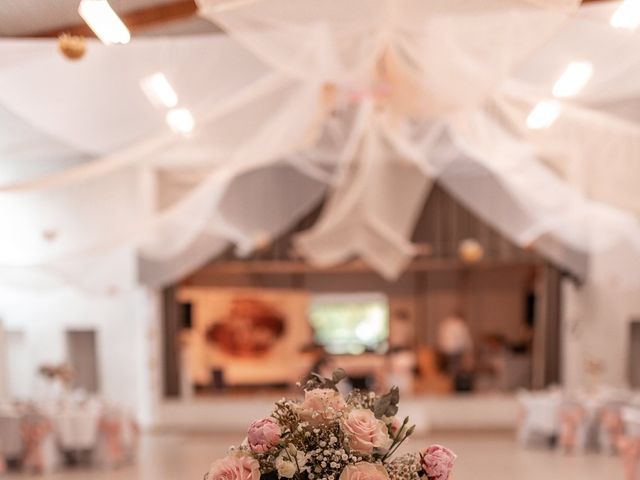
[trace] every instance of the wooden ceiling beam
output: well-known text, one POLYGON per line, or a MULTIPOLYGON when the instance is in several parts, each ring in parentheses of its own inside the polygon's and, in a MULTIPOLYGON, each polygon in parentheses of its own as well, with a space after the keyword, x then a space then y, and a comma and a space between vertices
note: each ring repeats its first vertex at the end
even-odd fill
MULTIPOLYGON (((160 25, 175 21, 189 18, 197 13, 197 6, 194 0, 177 0, 171 3, 153 6, 136 10, 126 13, 118 14, 132 34, 160 25)), ((60 34, 65 33, 90 37, 94 35, 90 28, 84 23, 80 23, 53 30, 33 33, 28 37, 58 37, 60 34)))
MULTIPOLYGON (((194 0, 176 0, 170 3, 143 8, 126 13, 119 14, 124 23, 132 33, 135 33, 167 23, 192 17, 197 13, 197 6, 194 0)), ((57 37, 61 34, 64 33, 89 37, 95 36, 90 28, 84 23, 79 23, 47 31, 31 33, 23 36, 42 38, 57 37)), ((582 4, 611 1, 613 0, 582 0, 582 4)))

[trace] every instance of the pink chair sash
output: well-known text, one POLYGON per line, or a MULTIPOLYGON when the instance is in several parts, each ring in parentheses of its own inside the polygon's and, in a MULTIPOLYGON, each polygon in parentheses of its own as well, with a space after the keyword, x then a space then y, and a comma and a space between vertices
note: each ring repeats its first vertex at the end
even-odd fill
POLYGON ((577 406, 564 407, 560 413, 560 435, 559 442, 561 447, 565 452, 569 453, 573 452, 576 446, 577 433, 578 429, 586 417, 584 411, 580 406, 576 405, 577 406))
POLYGON ((617 446, 623 461, 625 476, 625 480, 636 480, 640 479, 639 470, 638 468, 640 464, 640 438, 636 438, 623 436, 619 439, 617 446))
POLYGON ((47 436, 53 431, 53 427, 50 421, 43 417, 32 417, 23 419, 21 427, 24 448, 23 461, 24 468, 41 473, 45 471, 45 462, 43 450, 43 443, 47 436))
POLYGON ((113 466, 122 464, 125 459, 125 451, 123 443, 122 421, 118 418, 113 418, 106 416, 100 420, 100 431, 104 434, 106 446, 106 459, 108 464, 113 466))
POLYGON ((134 420, 130 420, 130 426, 132 434, 131 454, 131 458, 134 458, 137 452, 140 435, 140 428, 138 423, 134 420))
POLYGON ((612 445, 617 449, 618 448, 618 444, 624 432, 624 424, 620 412, 617 410, 606 408, 602 411, 600 419, 601 427, 608 435, 612 445))

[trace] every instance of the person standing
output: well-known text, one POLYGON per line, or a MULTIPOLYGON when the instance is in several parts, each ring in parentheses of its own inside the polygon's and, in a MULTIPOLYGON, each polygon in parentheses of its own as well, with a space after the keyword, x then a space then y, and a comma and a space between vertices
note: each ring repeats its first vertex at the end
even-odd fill
POLYGON ((468 370, 473 352, 473 343, 470 331, 467 323, 460 312, 456 312, 444 318, 439 325, 437 339, 437 345, 439 353, 443 360, 443 368, 453 379, 464 370, 468 370))

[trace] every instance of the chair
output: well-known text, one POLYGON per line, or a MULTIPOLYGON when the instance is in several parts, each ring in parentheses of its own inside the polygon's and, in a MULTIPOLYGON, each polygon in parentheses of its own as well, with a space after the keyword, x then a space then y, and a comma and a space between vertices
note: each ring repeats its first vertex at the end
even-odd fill
POLYGON ((618 446, 624 466, 625 480, 640 480, 640 408, 636 407, 623 407, 621 413, 623 423, 626 431, 619 441, 618 446))
POLYGON ((416 383, 416 390, 440 393, 450 393, 453 389, 452 380, 447 376, 441 373, 438 367, 437 355, 434 350, 425 346, 420 346, 418 352, 418 366, 420 373, 419 379, 416 383))
POLYGON ((59 454, 53 433, 53 424, 47 417, 37 412, 31 412, 24 415, 21 421, 21 433, 23 445, 23 466, 26 470, 38 473, 49 473, 57 468, 60 463, 59 454))
POLYGON ((540 439, 545 440, 548 446, 552 445, 559 432, 559 417, 562 398, 557 392, 533 393, 521 390, 518 394, 518 399, 522 410, 517 432, 517 439, 521 446, 529 446, 536 440, 540 439))
POLYGON ((6 462, 15 461, 21 459, 22 451, 21 422, 20 417, 17 413, 2 411, 0 414, 0 473, 6 469, 6 462))
POLYGON ((567 453, 583 452, 586 450, 589 439, 589 434, 590 418, 589 413, 583 405, 577 402, 568 402, 561 405, 559 413, 559 443, 561 448, 567 453))
POLYGON ((131 461, 135 458, 138 440, 138 428, 136 423, 127 415, 118 409, 110 408, 105 411, 100 420, 99 427, 99 439, 97 451, 97 462, 102 465, 108 468, 117 468, 131 461))
POLYGON ((599 450, 604 453, 613 454, 617 453, 618 444, 624 433, 624 425, 621 413, 622 405, 615 403, 604 405, 599 413, 599 421, 597 437, 597 441, 599 450))

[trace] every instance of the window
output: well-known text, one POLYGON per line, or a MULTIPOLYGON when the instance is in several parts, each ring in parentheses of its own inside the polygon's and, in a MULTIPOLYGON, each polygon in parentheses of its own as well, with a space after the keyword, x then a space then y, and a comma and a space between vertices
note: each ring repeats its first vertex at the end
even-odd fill
POLYGON ((358 354, 366 352, 382 352, 386 351, 389 328, 388 302, 385 295, 378 293, 355 293, 351 294, 325 294, 313 296, 310 303, 309 317, 316 342, 323 346, 330 354, 358 354))

